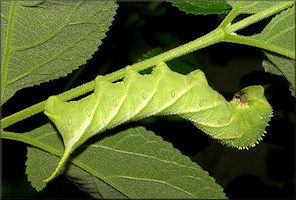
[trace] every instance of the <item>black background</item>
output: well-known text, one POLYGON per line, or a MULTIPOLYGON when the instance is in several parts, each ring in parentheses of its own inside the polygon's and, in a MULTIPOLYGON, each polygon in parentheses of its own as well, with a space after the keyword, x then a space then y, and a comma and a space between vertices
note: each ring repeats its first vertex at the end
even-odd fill
MULTIPOLYGON (((295 118, 294 99, 291 95, 287 82, 284 78, 265 73, 261 65, 264 56, 260 49, 243 45, 224 43, 220 43, 197 51, 177 59, 194 67, 201 68, 206 75, 210 85, 227 99, 230 100, 236 91, 246 86, 258 84, 269 86, 265 93, 267 98, 274 110, 274 115, 267 130, 267 134, 259 145, 247 151, 241 151, 224 146, 211 139, 188 122, 175 117, 150 118, 117 127, 114 132, 141 125, 161 136, 166 141, 172 142, 175 148, 179 149, 183 154, 188 156, 205 170, 207 170, 225 190, 227 197, 232 198, 290 198, 295 197, 295 118)), ((155 48, 160 47, 165 51, 200 37, 214 29, 220 24, 224 16, 186 14, 167 3, 160 2, 138 3, 120 2, 115 19, 102 44, 94 55, 93 59, 89 60, 86 65, 75 71, 67 77, 22 90, 4 104, 2 118, 46 99, 51 95, 57 94, 92 80, 98 75, 112 72, 134 63, 145 53, 155 48), (76 72, 80 74, 78 79, 73 78, 76 72)), ((50 182, 44 190, 37 192, 30 184, 25 173, 26 151, 26 144, 8 140, 2 140, 2 198, 89 198, 89 196, 81 191, 64 176, 60 176, 50 182)), ((22 132, 29 131, 49 121, 42 113, 11 126, 7 130, 22 132)), ((240 34, 251 35, 260 32, 267 22, 267 20, 251 26, 241 31, 240 34)), ((181 66, 175 70, 187 73, 181 66)))

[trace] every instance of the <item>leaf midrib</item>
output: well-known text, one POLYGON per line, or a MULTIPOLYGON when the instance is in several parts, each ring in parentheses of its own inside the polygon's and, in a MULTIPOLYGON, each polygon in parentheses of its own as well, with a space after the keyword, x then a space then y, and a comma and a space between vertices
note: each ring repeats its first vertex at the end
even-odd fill
MULTIPOLYGON (((45 134, 38 137, 34 139, 31 135, 27 135, 26 133, 21 134, 22 138, 26 138, 29 140, 18 140, 29 144, 30 144, 39 148, 42 148, 43 146, 43 149, 53 154, 60 156, 62 156, 62 153, 58 150, 54 148, 56 147, 51 147, 50 144, 47 144, 41 141, 44 137, 48 137, 48 136, 56 134, 56 132, 52 132, 45 134), (49 148, 44 148, 43 145, 42 147, 43 143, 49 148), (54 150, 54 151, 52 150, 53 148, 54 150)), ((160 162, 162 162, 174 164, 180 167, 183 167, 188 168, 194 170, 196 170, 197 169, 191 166, 190 166, 175 162, 176 161, 165 160, 152 156, 144 154, 134 152, 113 148, 109 146, 104 146, 96 144, 93 144, 89 147, 103 149, 112 151, 120 153, 133 155, 137 156, 144 157, 159 161, 160 162)), ((77 161, 72 161, 73 163, 77 163, 77 161)), ((82 145, 80 146, 84 146, 86 145, 82 145)))
MULTIPOLYGON (((272 37, 268 38, 270 39, 265 42, 270 43, 275 39, 281 35, 287 33, 285 32, 289 32, 291 30, 295 29, 295 26, 292 26, 292 27, 284 29, 285 30, 282 30, 276 34, 272 37)), ((270 34, 274 28, 276 26, 282 21, 287 19, 291 14, 289 15, 284 15, 278 22, 273 24, 270 28, 271 29, 267 32, 266 36, 270 34)))
MULTIPOLYGON (((51 59, 47 59, 47 60, 41 63, 35 67, 30 69, 30 70, 23 74, 13 79, 5 84, 5 83, 6 82, 1 82, 2 86, 1 90, 1 94, 3 94, 3 93, 5 86, 15 82, 16 81, 32 72, 39 67, 51 61, 56 58, 60 55, 67 49, 72 47, 75 43, 73 44, 67 48, 62 50, 59 54, 57 54, 53 57, 51 59)), ((77 9, 83 2, 79 2, 75 8, 67 21, 64 26, 63 25, 60 29, 45 40, 44 40, 32 45, 38 45, 47 41, 55 36, 60 32, 66 27, 69 25, 69 22, 73 15, 77 9)), ((23 50, 23 48, 16 48, 12 49, 9 45, 9 49, 6 45, 5 53, 7 48, 9 51, 12 50, 23 50)), ((6 64, 6 69, 5 73, 6 75, 7 68, 7 64, 9 52, 8 51, 6 55, 5 54, 3 55, 7 57, 6 64)), ((9 27, 11 23, 11 17, 9 17, 9 27)), ((13 0, 13 4, 17 4, 14 2, 13 0)), ((84 37, 89 34, 89 33, 84 36, 82 37, 84 37)), ((1 76, 2 80, 3 81, 3 78, 1 76)), ((31 47, 27 47, 25 48, 29 48, 31 47)), ((11 39, 10 37, 9 39, 11 39)), ((6 76, 5 77, 6 79, 6 76)))
MULTIPOLYGON (((68 49, 72 47, 79 42, 81 38, 77 41, 76 41, 71 45, 64 49, 59 53, 36 66, 25 73, 17 77, 6 83, 6 85, 9 85, 15 82, 21 78, 26 76, 31 73, 38 68, 43 65, 55 59, 64 52, 68 49)), ((83 2, 82 0, 75 8, 67 21, 64 26, 63 26, 57 31, 53 34, 44 40, 41 41, 30 46, 19 48, 10 48, 10 50, 24 50, 24 49, 33 47, 35 44, 36 46, 52 38, 66 27, 70 25, 75 25, 80 23, 84 23, 85 22, 73 23, 69 23, 73 15, 77 9, 83 2)), ((89 35, 90 34, 95 30, 96 30, 97 26, 96 26, 89 32, 85 34, 82 38, 82 39, 89 35)), ((94 16, 95 14, 94 14, 88 18, 88 19, 94 16)), ((23 85, 24 83, 20 84, 23 85)), ((18 86, 17 84, 16 87, 18 86)))
POLYGON ((11 7, 10 12, 8 23, 7 34, 4 54, 3 56, 3 60, 1 68, 1 99, 3 99, 3 94, 5 86, 6 79, 7 67, 8 61, 8 57, 10 50, 10 44, 12 37, 11 38, 12 32, 12 30, 14 17, 16 6, 16 1, 12 1, 11 3, 11 7))
MULTIPOLYGON (((172 187, 178 190, 182 191, 190 196, 194 197, 194 194, 190 193, 187 191, 177 186, 173 185, 167 181, 160 180, 154 179, 141 178, 129 176, 122 175, 114 176, 105 176, 102 174, 97 172, 96 169, 91 168, 89 165, 78 160, 75 161, 71 160, 72 164, 74 164, 90 173, 100 179, 116 188, 117 188, 117 190, 124 194, 127 194, 127 192, 123 190, 114 183, 111 179, 118 178, 124 178, 143 180, 161 183, 172 187)), ((121 149, 116 149, 109 146, 105 146, 93 144, 90 146, 94 148, 104 149, 121 153, 125 154, 129 154, 137 156, 144 157, 159 161, 159 162, 163 162, 178 165, 176 166, 187 168, 195 171, 197 169, 191 166, 186 165, 178 163, 174 161, 165 160, 155 157, 148 155, 133 152, 120 150, 121 149)), ((56 134, 56 132, 52 132, 41 136, 37 138, 37 143, 32 145, 39 147, 35 144, 42 144, 41 139, 45 136, 56 134)), ((58 152, 54 152, 50 151, 50 153, 52 153, 56 154, 58 152)), ((194 178, 198 178, 199 177, 189 176, 194 178)), ((24 137, 32 138, 25 135, 24 137)), ((184 176, 180 176, 179 178, 182 177, 186 177, 184 176)), ((48 150, 51 150, 51 148, 48 148, 48 150)), ((49 147, 47 144, 45 145, 49 147)))
POLYGON ((63 30, 66 26, 74 24, 80 24, 78 23, 69 23, 69 22, 71 19, 73 15, 77 9, 82 3, 83 2, 79 2, 79 4, 77 4, 77 6, 73 9, 72 13, 69 17, 66 23, 58 30, 51 35, 50 35, 46 38, 44 38, 44 39, 30 45, 20 47, 12 48, 9 49, 13 50, 23 50, 34 47, 43 43, 49 40, 54 37, 63 30))
MULTIPOLYGON (((127 176, 112 176, 106 178, 109 179, 123 179, 138 180, 142 181, 153 182, 166 185, 176 189, 177 190, 181 191, 192 197, 196 197, 194 193, 191 193, 187 191, 180 187, 173 185, 170 183, 166 181, 164 181, 153 179, 142 178, 127 176)), ((122 188, 118 187, 116 189, 122 193, 128 195, 128 196, 134 198, 138 198, 134 196, 120 190, 122 188)), ((186 176, 180 176, 183 177, 188 177, 186 176)), ((196 178, 198 177, 195 177, 191 176, 191 177, 196 178)), ((180 178, 179 176, 178 178, 180 178)))

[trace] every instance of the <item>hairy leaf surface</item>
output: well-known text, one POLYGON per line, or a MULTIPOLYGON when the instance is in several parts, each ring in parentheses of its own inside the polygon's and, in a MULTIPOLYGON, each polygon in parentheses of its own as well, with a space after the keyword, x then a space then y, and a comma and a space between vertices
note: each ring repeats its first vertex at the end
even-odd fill
MULTIPOLYGON (((275 16, 271 21, 264 29, 261 33, 250 37, 253 39, 259 40, 271 45, 275 46, 291 53, 291 54, 295 54, 295 6, 294 6, 286 10, 275 16)), ((263 63, 263 68, 264 66, 266 72, 269 72, 278 75, 283 76, 289 81, 291 90, 293 95, 295 95, 295 60, 287 57, 270 52, 264 51, 265 54, 269 60, 265 60, 263 63)))
MULTIPOLYGON (((95 176, 79 167, 69 162, 65 171, 65 167, 60 171, 65 174, 71 181, 73 183, 79 188, 94 198, 110 198, 123 199, 127 198, 127 197, 114 188, 95 176)), ((33 187, 35 187, 37 191, 41 190, 47 185, 41 180, 56 167, 54 165, 61 159, 57 156, 46 151, 40 149, 33 146, 28 146, 27 149, 28 149, 26 166, 26 174, 28 175, 28 179, 31 183, 33 187), (53 164, 47 164, 51 162, 53 164)))
POLYGON ((210 14, 220 14, 229 12, 231 10, 231 6, 225 1, 220 1, 222 0, 216 1, 197 1, 187 0, 181 1, 169 0, 169 2, 171 2, 173 6, 175 6, 179 8, 179 10, 184 11, 187 13, 191 13, 196 15, 201 14, 205 15, 210 14))
POLYGON ((265 71, 279 76, 284 76, 289 83, 290 83, 290 87, 291 93, 294 97, 295 95, 295 60, 291 58, 289 58, 270 52, 264 51, 264 52, 267 57, 267 59, 264 59, 262 63, 262 65, 265 69, 265 71))
POLYGON ((295 53, 295 6, 292 7, 287 9, 288 10, 283 11, 274 17, 263 30, 260 34, 257 34, 250 37, 251 38, 257 40, 262 41, 270 45, 272 45, 287 51, 291 53, 295 53))
MULTIPOLYGON (((147 131, 141 127, 126 130, 111 136, 106 137, 90 145, 86 145, 75 152, 70 161, 77 166, 72 169, 72 164, 67 165, 65 173, 73 180, 80 180, 84 177, 71 170, 83 170, 95 176, 90 178, 102 184, 96 188, 98 193, 105 194, 105 198, 111 197, 117 192, 131 198, 204 198, 226 198, 222 188, 202 169, 187 157, 182 155, 179 150, 173 148, 170 143, 163 141, 161 137, 157 136, 152 131, 147 131), (112 188, 117 190, 112 192, 112 188)), ((42 179, 46 178, 53 171, 52 165, 56 165, 59 161, 58 157, 32 149, 28 156, 27 167, 26 171, 30 180, 34 187, 42 188, 43 184, 42 179), (47 167, 49 161, 53 163, 47 167)), ((62 155, 63 149, 63 145, 57 131, 49 123, 30 132, 22 134, 25 137, 35 141, 36 146, 42 146, 47 150, 58 155, 62 155)), ((88 182, 84 180, 81 188, 88 182)), ((117 195, 112 197, 121 197, 117 195)))
POLYGON ((64 76, 86 62, 98 48, 101 43, 113 19, 117 5, 114 1, 20 1, 1 1, 1 99, 3 103, 13 96, 15 92, 23 88, 35 85, 64 76))
MULTIPOLYGON (((240 7, 239 12, 241 14, 252 14, 260 12, 263 10, 267 9, 277 4, 281 3, 281 1, 243 1, 243 2, 240 7)), ((238 1, 229 0, 227 0, 227 4, 228 2, 234 8, 237 2, 238 1)))

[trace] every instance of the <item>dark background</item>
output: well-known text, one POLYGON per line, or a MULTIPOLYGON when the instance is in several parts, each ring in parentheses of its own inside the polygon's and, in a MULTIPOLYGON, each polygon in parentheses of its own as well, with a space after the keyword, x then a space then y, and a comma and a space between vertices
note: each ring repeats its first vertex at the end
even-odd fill
MULTIPOLYGON (((225 190, 226 195, 230 198, 290 198, 295 197, 295 111, 294 106, 295 100, 291 95, 287 82, 284 78, 265 73, 261 65, 264 56, 260 49, 243 45, 224 43, 220 43, 197 51, 168 63, 176 72, 187 73, 196 68, 202 69, 206 75, 210 85, 230 101, 236 91, 246 86, 258 84, 268 86, 265 92, 266 97, 274 110, 274 116, 266 130, 267 134, 259 145, 247 151, 241 151, 223 146, 212 139, 189 123, 176 117, 153 117, 118 127, 113 132, 123 130, 129 127, 141 125, 161 136, 166 141, 170 142, 185 155, 189 156, 199 165, 210 173, 225 190), (187 67, 176 66, 176 62, 182 63, 187 67)), ((86 65, 64 78, 21 90, 3 106, 2 118, 46 99, 51 95, 57 94, 92 80, 99 74, 107 74, 134 63, 146 52, 159 47, 166 51, 204 35, 217 27, 225 15, 200 15, 186 14, 167 3, 160 2, 138 3, 120 2, 115 20, 102 44, 94 55, 93 59, 89 60, 86 65)), ((25 173, 26 151, 26 145, 17 141, 2 140, 2 198, 89 198, 87 194, 83 193, 64 176, 60 176, 50 182, 44 190, 37 192, 28 181, 25 173)), ((6 130, 21 132, 29 131, 49 121, 42 113, 11 126, 6 130)), ((259 33, 269 20, 251 26, 241 31, 240 34, 247 35, 259 33)))

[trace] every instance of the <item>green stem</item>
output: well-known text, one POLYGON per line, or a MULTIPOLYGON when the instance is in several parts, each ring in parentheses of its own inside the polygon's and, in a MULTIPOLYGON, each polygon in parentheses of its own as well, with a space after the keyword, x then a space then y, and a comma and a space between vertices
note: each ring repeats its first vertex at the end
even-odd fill
MULTIPOLYGON (((163 61, 165 62, 176 58, 181 56, 192 52, 207 46, 223 41, 225 37, 223 29, 217 28, 211 32, 197 39, 186 44, 180 46, 156 56, 138 63, 131 65, 136 71, 140 71, 156 65, 158 62, 163 61)), ((17 122, 43 111, 45 103, 44 101, 23 110, 7 117, 3 119, 1 124, 3 129, 17 122)), ((95 86, 95 82, 91 81, 83 85, 70 90, 59 95, 58 95, 61 100, 66 101, 82 95, 93 90, 95 86)), ((125 69, 122 69, 105 76, 107 80, 112 82, 123 78, 125 73, 125 69)))
POLYGON ((236 23, 231 25, 232 26, 225 27, 225 32, 228 33, 232 33, 242 29, 261 20, 273 15, 295 4, 295 1, 283 1, 283 2, 269 8, 260 12, 250 16, 236 23))
POLYGON ((231 11, 225 18, 219 26, 220 27, 224 29, 225 27, 230 25, 232 20, 237 16, 241 5, 244 2, 240 1, 239 1, 231 11))
MULTIPOLYGON (((3 129, 17 122, 25 119, 31 116, 43 111, 45 104, 46 101, 43 101, 23 110, 13 114, 7 117, 2 119, 1 124, 1 128, 3 129)), ((62 100, 66 101, 80 96, 81 95, 91 91, 94 89, 95 83, 96 82, 92 81, 88 83, 78 87, 72 89, 59 95, 59 98, 62 100)))
MULTIPOLYGON (((25 132, 22 134, 18 133, 3 131, 1 134, 1 138, 14 140, 26 143, 34 146, 41 149, 49 152, 58 156, 62 157, 65 154, 61 151, 57 150, 57 149, 43 143, 38 140, 28 137, 25 132)), ((85 170, 93 174, 95 174, 95 171, 83 163, 78 161, 74 159, 75 160, 71 160, 71 162, 85 170)), ((104 180, 110 184, 111 186, 112 184, 111 182, 109 183, 106 177, 105 177, 101 175, 99 177, 97 174, 97 177, 104 180)))
POLYGON ((295 59, 295 53, 288 50, 269 44, 266 43, 258 40, 255 40, 249 37, 237 35, 235 34, 226 34, 225 42, 231 42, 248 45, 251 46, 257 47, 283 55, 288 57, 291 58, 295 59))
MULTIPOLYGON (((158 55, 140 62, 131 65, 132 68, 137 71, 141 71, 150 67, 154 66, 159 62, 161 61, 166 62, 197 50, 210 45, 223 41, 225 37, 223 29, 219 28, 217 28, 211 32, 197 39, 185 44, 158 55)), ((107 79, 111 81, 115 81, 124 77, 125 69, 122 69, 110 74, 106 76, 107 79)))
MULTIPOLYGON (((251 45, 273 51, 290 57, 295 58, 295 55, 291 56, 291 53, 286 51, 287 50, 280 49, 271 45, 264 44, 261 42, 252 40, 246 37, 238 36, 233 33, 238 30, 239 30, 259 21, 291 6, 296 3, 293 1, 288 1, 277 4, 277 5, 263 11, 250 16, 234 24, 230 25, 231 22, 235 17, 238 13, 238 11, 242 2, 238 2, 235 7, 225 19, 220 26, 208 34, 188 43, 156 56, 135 64, 131 65, 135 71, 140 71, 156 65, 160 60, 165 62, 176 58, 192 52, 207 46, 223 41, 251 45)), ((2 120, 2 129, 3 129, 17 122, 29 117, 42 111, 45 105, 45 101, 39 103, 21 111, 7 117, 2 120)), ((59 95, 60 99, 65 101, 70 100, 93 90, 95 86, 94 80, 76 88, 70 90, 59 95)), ((110 74, 106 75, 107 80, 112 82, 123 78, 125 73, 125 68, 117 71, 110 74)))
POLYGON ((61 156, 63 155, 63 152, 44 144, 45 143, 41 143, 37 140, 35 140, 26 136, 26 133, 23 133, 25 134, 10 132, 4 131, 2 132, 1 133, 1 138, 8 139, 9 139, 26 143, 37 147, 41 149, 43 149, 56 155, 61 156))

